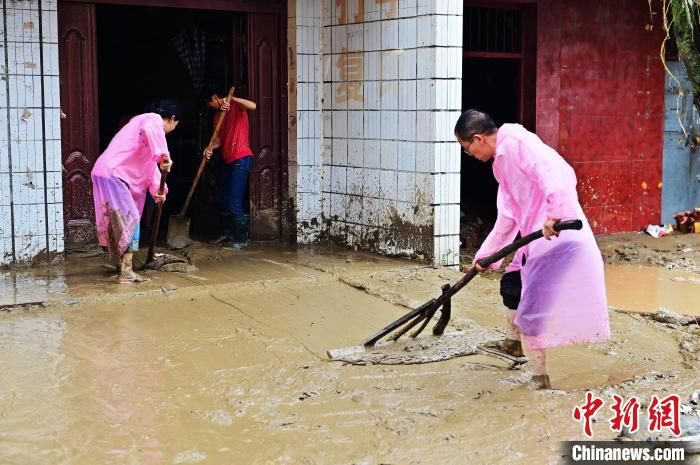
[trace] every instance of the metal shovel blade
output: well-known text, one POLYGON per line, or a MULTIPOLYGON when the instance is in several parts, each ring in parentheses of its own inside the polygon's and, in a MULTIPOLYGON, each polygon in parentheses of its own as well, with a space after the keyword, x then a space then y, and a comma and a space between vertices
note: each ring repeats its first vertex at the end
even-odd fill
POLYGON ((193 241, 189 238, 190 218, 183 215, 171 215, 169 219, 167 238, 167 246, 171 249, 180 249, 192 244, 193 241))

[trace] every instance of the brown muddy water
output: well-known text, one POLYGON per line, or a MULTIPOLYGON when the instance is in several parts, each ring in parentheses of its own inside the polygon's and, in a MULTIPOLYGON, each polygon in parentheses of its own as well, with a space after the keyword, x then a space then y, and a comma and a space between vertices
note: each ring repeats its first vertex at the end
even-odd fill
MULTIPOLYGON (((581 425, 571 419, 572 408, 582 403, 587 388, 603 396, 678 393, 684 398, 698 386, 696 349, 700 336, 695 327, 670 328, 634 314, 611 312, 612 340, 606 344, 563 348, 551 352, 550 369, 555 391, 534 391, 528 386, 529 369, 509 370, 507 363, 480 354, 427 364, 355 366, 326 360, 327 349, 355 345, 409 309, 438 294, 440 284, 457 281, 461 273, 341 251, 325 253, 252 249, 242 254, 230 253, 196 263, 201 271, 188 275, 152 273, 146 286, 120 286, 101 281, 106 275, 94 268, 91 280, 62 275, 63 285, 44 282, 42 292, 61 297, 43 307, 0 313, 0 463, 9 465, 44 464, 465 464, 560 464, 560 440, 582 439, 581 425)), ((480 275, 455 297, 449 334, 479 334, 500 337, 501 307, 497 281, 480 275)), ((593 425, 597 440, 614 436, 603 420, 593 425)), ((613 287, 622 271, 608 277, 613 287)))
POLYGON ((665 268, 646 266, 608 265, 605 272, 608 297, 608 304, 613 307, 626 310, 646 312, 655 312, 661 307, 677 313, 700 316, 700 274, 665 268))

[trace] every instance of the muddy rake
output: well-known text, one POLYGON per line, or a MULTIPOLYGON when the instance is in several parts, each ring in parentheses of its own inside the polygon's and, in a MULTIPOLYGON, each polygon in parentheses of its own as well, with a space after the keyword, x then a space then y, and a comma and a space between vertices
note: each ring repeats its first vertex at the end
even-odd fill
MULTIPOLYGON (((396 320, 365 340, 363 344, 365 348, 372 348, 379 340, 393 333, 389 340, 396 341, 415 327, 421 325, 409 336, 415 338, 425 329, 438 310, 442 313, 432 330, 433 335, 439 336, 443 334, 451 317, 451 298, 472 280, 478 273, 476 267, 471 267, 460 280, 453 285, 445 284, 441 287, 442 292, 440 296, 430 300, 396 320)), ((494 254, 481 259, 477 262, 482 268, 486 268, 492 264, 501 260, 518 249, 544 236, 541 229, 515 241, 494 254)), ((570 230, 581 230, 583 225, 581 220, 568 220, 556 223, 553 228, 557 231, 570 230)))

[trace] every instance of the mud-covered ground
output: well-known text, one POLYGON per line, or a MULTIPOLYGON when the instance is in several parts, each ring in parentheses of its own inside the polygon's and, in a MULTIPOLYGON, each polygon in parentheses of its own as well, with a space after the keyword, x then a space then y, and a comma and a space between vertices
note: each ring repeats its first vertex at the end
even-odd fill
MULTIPOLYGON (((593 426, 595 440, 615 437, 608 424, 612 395, 637 396, 645 403, 654 395, 679 394, 685 401, 699 386, 700 327, 664 322, 634 312, 638 293, 625 282, 610 317, 613 338, 605 344, 553 349, 549 364, 554 390, 536 391, 529 386, 529 367, 513 370, 504 361, 477 353, 426 364, 358 365, 329 361, 325 351, 356 345, 394 319, 439 293, 440 285, 460 279, 461 272, 332 248, 255 247, 239 253, 196 244, 186 254, 199 271, 188 273, 148 272, 149 282, 136 285, 115 285, 100 258, 71 258, 65 266, 3 273, 1 282, 0 349, 3 355, 0 387, 0 463, 7 464, 455 464, 562 464, 561 441, 583 439, 582 425, 571 418, 573 408, 583 403, 587 389, 606 400, 593 426)), ((698 272, 700 235, 655 239, 641 234, 599 238, 605 261, 646 276, 662 267, 671 273, 652 282, 676 284, 692 294, 698 272)), ((454 297, 451 322, 446 333, 460 347, 470 348, 476 340, 501 338, 502 309, 495 275, 480 275, 454 297)), ((422 336, 427 348, 433 339, 428 329, 422 336)), ((654 296, 664 305, 665 293, 654 296)))
POLYGON ((605 261, 608 264, 640 265, 657 266, 672 270, 682 270, 696 273, 700 273, 700 234, 682 234, 676 233, 658 239, 644 233, 631 233, 605 236, 598 238, 598 242, 605 261))

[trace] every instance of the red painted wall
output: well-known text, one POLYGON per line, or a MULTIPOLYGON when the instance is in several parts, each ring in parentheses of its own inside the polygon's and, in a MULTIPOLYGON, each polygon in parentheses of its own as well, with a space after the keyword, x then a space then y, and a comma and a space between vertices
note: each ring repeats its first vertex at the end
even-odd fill
POLYGON ((656 14, 650 15, 648 0, 540 0, 538 4, 537 111, 537 132, 546 143, 556 148, 574 167, 579 179, 578 189, 580 200, 595 232, 606 233, 639 230, 648 224, 660 222, 664 100, 664 69, 658 54, 663 37, 659 5, 654 5, 656 14), (652 31, 644 30, 647 24, 655 25, 652 31))

